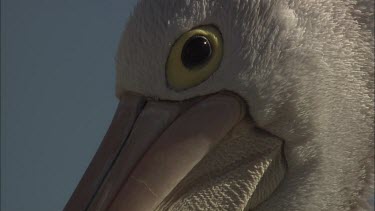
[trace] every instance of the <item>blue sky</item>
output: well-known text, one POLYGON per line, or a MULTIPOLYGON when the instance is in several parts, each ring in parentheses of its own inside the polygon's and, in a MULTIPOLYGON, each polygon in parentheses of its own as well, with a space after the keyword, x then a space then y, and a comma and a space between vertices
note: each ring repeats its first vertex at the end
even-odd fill
POLYGON ((57 211, 62 209, 81 177, 103 136, 111 120, 117 101, 114 95, 114 81, 115 77, 114 56, 120 35, 127 18, 136 0, 114 0, 110 1, 88 0, 79 1, 69 0, 60 1, 34 0, 1 0, 1 7, 1 141, 1 177, 2 181, 1 192, 1 211, 57 211))

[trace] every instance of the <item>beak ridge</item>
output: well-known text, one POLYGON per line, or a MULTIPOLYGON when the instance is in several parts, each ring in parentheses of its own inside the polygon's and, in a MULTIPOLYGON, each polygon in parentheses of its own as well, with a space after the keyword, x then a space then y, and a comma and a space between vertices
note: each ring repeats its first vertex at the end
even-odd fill
POLYGON ((126 93, 120 101, 110 126, 90 164, 86 170, 78 185, 72 195, 65 207, 63 211, 79 211, 86 210, 104 179, 106 175, 109 171, 126 140, 126 138, 130 133, 134 124, 146 101, 144 97, 130 93, 126 93))
POLYGON ((129 210, 136 211, 153 210, 212 148, 244 117, 244 104, 239 97, 229 94, 220 93, 196 100, 189 100, 182 102, 148 101, 143 97, 127 93, 121 100, 110 127, 101 145, 64 210, 68 211, 83 210, 129 210))

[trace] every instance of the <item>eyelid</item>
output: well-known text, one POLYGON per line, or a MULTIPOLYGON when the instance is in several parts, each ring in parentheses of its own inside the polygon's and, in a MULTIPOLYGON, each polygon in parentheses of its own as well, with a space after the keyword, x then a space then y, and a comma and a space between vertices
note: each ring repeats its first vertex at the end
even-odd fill
POLYGON ((220 65, 223 55, 223 40, 220 31, 215 27, 211 25, 208 25, 195 28, 185 33, 178 38, 172 47, 166 64, 166 75, 169 88, 170 88, 176 91, 182 91, 191 88, 200 84, 206 80, 217 70, 220 65), (204 64, 197 66, 191 69, 187 68, 182 64, 181 57, 182 51, 185 44, 190 38, 197 35, 200 36, 204 36, 210 41, 212 48, 212 55, 208 62, 204 64))

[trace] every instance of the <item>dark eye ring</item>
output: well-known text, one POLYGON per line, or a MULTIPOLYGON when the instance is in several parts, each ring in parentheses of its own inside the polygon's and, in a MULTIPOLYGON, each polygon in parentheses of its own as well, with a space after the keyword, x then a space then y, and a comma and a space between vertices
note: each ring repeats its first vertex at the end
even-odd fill
POLYGON ((170 49, 166 64, 166 72, 167 86, 176 91, 182 91, 198 85, 208 79, 219 67, 223 58, 224 49, 222 35, 218 28, 212 25, 206 25, 194 28, 184 33, 178 38, 170 49))
POLYGON ((209 39, 204 36, 200 35, 195 35, 188 39, 184 45, 183 48, 181 56, 181 60, 184 66, 189 69, 192 69, 196 67, 201 66, 205 64, 210 60, 212 53, 213 50, 210 42, 209 39))

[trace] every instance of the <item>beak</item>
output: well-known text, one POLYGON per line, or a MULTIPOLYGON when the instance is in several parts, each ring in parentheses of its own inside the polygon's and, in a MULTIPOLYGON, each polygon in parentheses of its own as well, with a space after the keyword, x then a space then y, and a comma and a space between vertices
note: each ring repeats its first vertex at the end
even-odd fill
POLYGON ((226 92, 181 102, 158 101, 149 100, 142 96, 130 93, 124 94, 120 99, 118 107, 108 131, 98 150, 76 189, 64 209, 65 211, 102 210, 124 210, 141 211, 154 210, 192 169, 237 123, 243 119, 245 112, 245 105, 239 97, 226 92))

